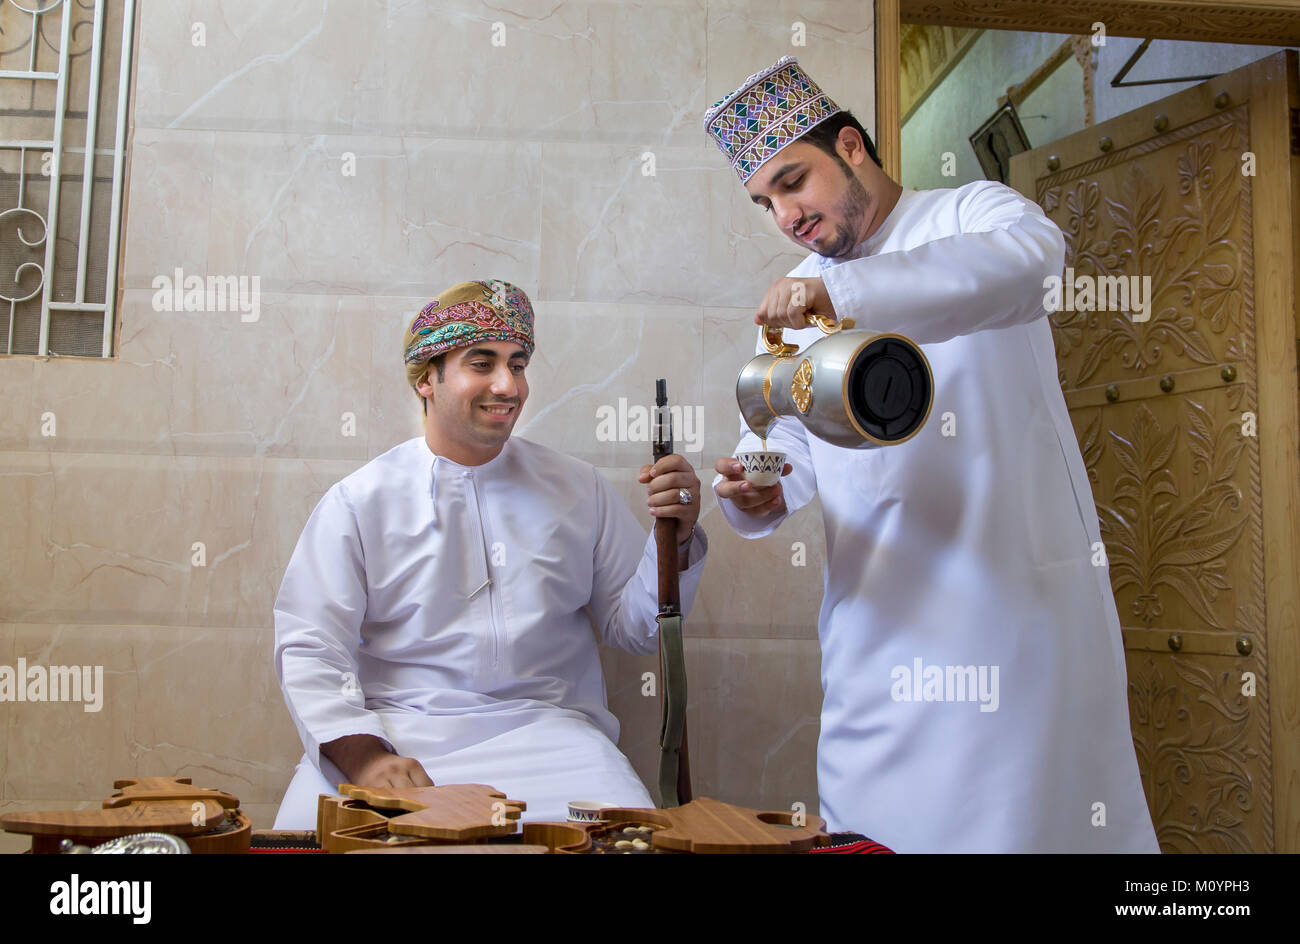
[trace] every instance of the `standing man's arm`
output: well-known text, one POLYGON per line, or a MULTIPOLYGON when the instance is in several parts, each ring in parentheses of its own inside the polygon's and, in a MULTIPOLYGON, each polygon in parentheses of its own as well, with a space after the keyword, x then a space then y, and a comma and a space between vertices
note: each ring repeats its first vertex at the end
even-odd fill
POLYGON ((274 607, 276 671, 289 709, 309 757, 319 770, 321 755, 331 760, 354 784, 376 786, 428 786, 432 783, 417 760, 396 756, 379 716, 365 707, 356 656, 367 599, 364 559, 355 512, 338 484, 325 495, 310 516, 289 563, 274 607))
POLYGON ((964 193, 959 209, 962 233, 937 239, 905 251, 881 253, 828 266, 815 277, 780 279, 769 289, 756 319, 763 323, 803 327, 803 314, 789 302, 792 282, 805 281, 804 297, 810 310, 855 319, 858 326, 875 331, 896 331, 921 344, 938 343, 973 332, 1029 323, 1046 314, 1047 278, 1061 276, 1065 249, 1064 237, 1037 205, 1010 188, 991 182, 964 193))
MULTIPOLYGON (((610 484, 593 469, 597 523, 592 592, 590 610, 603 643, 640 654, 651 654, 657 649, 658 581, 657 553, 653 528, 647 539, 644 528, 610 484)), ((639 480, 647 486, 647 500, 660 509, 669 509, 663 516, 676 516, 680 537, 690 536, 679 546, 679 591, 682 615, 687 615, 693 605, 709 545, 702 528, 697 526, 701 484, 688 462, 681 456, 671 455, 654 464, 655 476, 649 476, 650 466, 643 467, 639 480), (684 506, 674 500, 680 487, 689 488, 693 502, 684 506)))

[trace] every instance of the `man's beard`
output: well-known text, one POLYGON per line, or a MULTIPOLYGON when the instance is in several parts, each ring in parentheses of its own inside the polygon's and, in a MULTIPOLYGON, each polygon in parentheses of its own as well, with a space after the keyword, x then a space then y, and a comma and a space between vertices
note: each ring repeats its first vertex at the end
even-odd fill
POLYGON ((834 240, 824 247, 816 251, 821 255, 833 258, 845 256, 861 242, 859 236, 866 213, 871 201, 871 197, 856 176, 850 173, 848 189, 835 208, 842 221, 836 225, 834 240))

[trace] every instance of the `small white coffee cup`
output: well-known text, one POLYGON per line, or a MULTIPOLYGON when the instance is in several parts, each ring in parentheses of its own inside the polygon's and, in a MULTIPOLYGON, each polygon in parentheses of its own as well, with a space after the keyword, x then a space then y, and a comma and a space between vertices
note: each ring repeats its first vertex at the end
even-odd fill
POLYGON ((752 451, 737 453, 736 458, 741 463, 744 478, 756 487, 768 487, 780 481, 787 457, 785 453, 775 452, 752 451))
POLYGON ((571 801, 568 805, 568 821, 573 822, 586 823, 603 822, 603 811, 617 806, 617 804, 603 802, 583 801, 571 801))

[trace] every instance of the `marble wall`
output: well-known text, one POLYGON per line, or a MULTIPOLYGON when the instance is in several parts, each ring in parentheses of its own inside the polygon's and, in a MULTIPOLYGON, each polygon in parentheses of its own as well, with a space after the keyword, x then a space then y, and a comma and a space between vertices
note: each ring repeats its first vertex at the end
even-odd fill
MULTIPOLYGON (((636 470, 648 457, 648 443, 601 441, 595 416, 601 407, 650 402, 655 377, 666 376, 671 397, 704 417, 690 460, 700 468, 731 452, 735 441, 734 375, 754 350, 753 305, 800 257, 748 198, 700 127, 703 112, 753 71, 794 53, 834 98, 874 128, 872 5, 848 0, 513 1, 507 5, 417 0, 140 1, 118 346, 111 361, 0 357, 0 521, 0 663, 103 665, 105 694, 99 713, 78 704, 0 704, 0 810, 70 807, 107 796, 115 776, 176 775, 238 794, 261 828, 269 825, 301 751, 271 667, 273 597, 308 513, 330 484, 421 429, 418 402, 405 386, 399 350, 404 324, 431 295, 465 278, 502 278, 524 287, 537 308, 538 353, 528 371, 532 392, 516 433, 596 464, 643 516, 636 470), (153 280, 183 275, 259 277, 258 320, 236 311, 158 311, 153 280), (56 436, 41 435, 44 413, 57 416, 56 436)), ((803 509, 774 537, 746 543, 730 532, 707 493, 701 520, 712 541, 705 588, 687 624, 692 759, 697 793, 764 808, 816 807, 815 750, 821 692, 816 624, 825 547, 818 508, 803 509), (806 565, 798 567, 793 542, 807 545, 806 565)), ((655 660, 605 651, 609 701, 623 723, 622 745, 647 783, 655 782, 657 703, 640 695, 640 676, 655 660)))

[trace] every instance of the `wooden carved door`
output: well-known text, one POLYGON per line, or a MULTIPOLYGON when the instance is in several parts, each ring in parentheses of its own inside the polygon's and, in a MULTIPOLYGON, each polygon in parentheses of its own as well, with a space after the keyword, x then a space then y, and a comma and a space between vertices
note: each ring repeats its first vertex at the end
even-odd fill
POLYGON ((1011 184, 1038 203, 1066 235, 1067 248, 1060 309, 1051 316, 1061 383, 1093 488, 1126 650, 1131 725, 1144 787, 1161 846, 1165 852, 1294 852, 1300 849, 1300 591, 1300 464, 1298 426, 1296 290, 1297 186, 1300 168, 1295 53, 1284 52, 1014 158, 1011 184))

